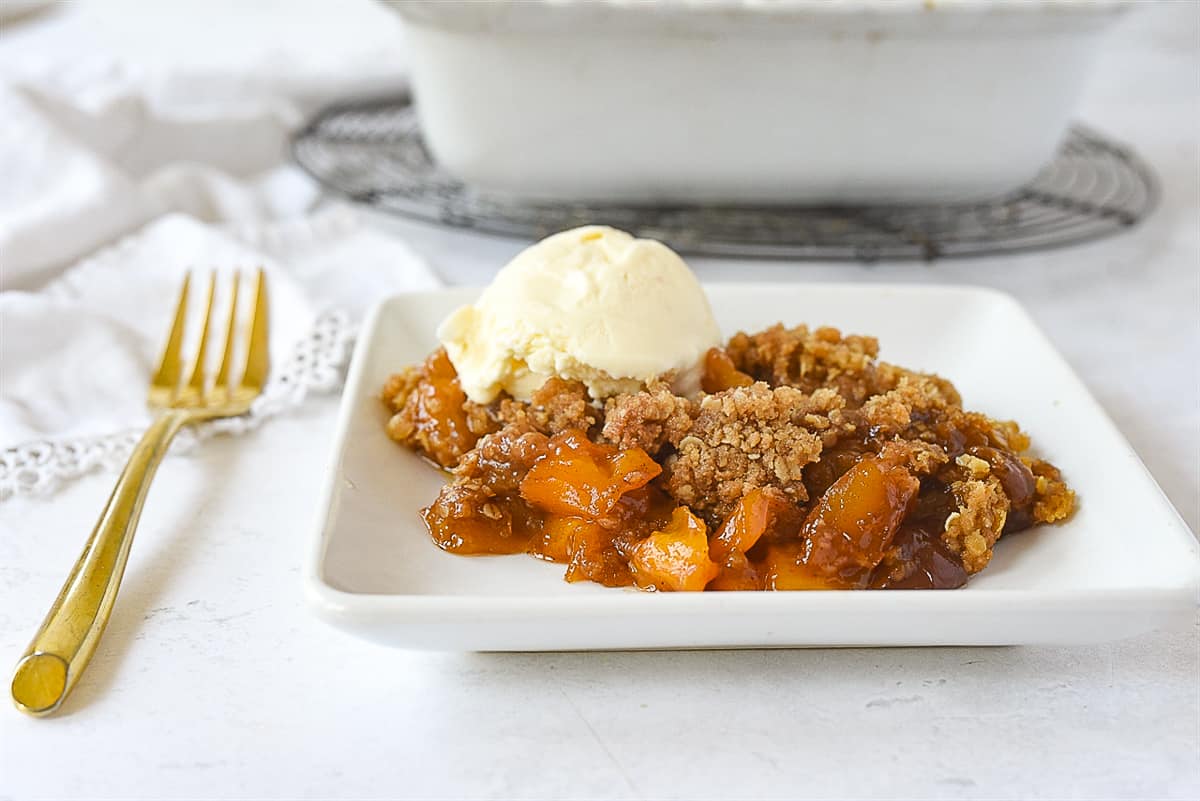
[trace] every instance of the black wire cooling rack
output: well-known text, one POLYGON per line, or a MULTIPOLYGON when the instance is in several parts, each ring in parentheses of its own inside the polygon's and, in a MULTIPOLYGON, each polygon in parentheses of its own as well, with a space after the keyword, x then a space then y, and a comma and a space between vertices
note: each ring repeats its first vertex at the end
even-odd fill
POLYGON ((987 200, 937 205, 835 207, 787 206, 710 206, 633 207, 592 204, 535 204, 477 190, 445 173, 433 163, 423 143, 409 97, 392 97, 338 105, 322 112, 294 137, 293 153, 300 165, 328 188, 380 210, 457 227, 533 239, 576 225, 601 223, 660 240, 688 254, 834 260, 927 259, 989 255, 1035 250, 1087 241, 1124 230, 1144 218, 1155 206, 1158 190, 1153 172, 1128 148, 1082 126, 1072 127, 1053 161, 1030 184, 1012 194, 987 200))

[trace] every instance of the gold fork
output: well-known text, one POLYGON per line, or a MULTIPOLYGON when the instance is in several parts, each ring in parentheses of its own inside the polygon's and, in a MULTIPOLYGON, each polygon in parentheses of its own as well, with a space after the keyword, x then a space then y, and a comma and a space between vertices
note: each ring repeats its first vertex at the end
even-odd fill
POLYGON ((235 272, 221 363, 214 379, 209 376, 206 365, 216 283, 215 272, 209 276, 206 308, 197 352, 186 382, 182 354, 190 278, 185 278, 161 361, 150 383, 148 405, 161 411, 133 451, 83 551, 42 624, 14 671, 10 692, 18 709, 38 717, 57 710, 79 679, 94 652, 110 616, 128 558, 133 537, 151 481, 175 434, 186 425, 209 419, 244 414, 262 391, 268 372, 268 312, 264 273, 257 270, 251 319, 245 339, 242 380, 230 381, 234 369, 239 275, 235 272))

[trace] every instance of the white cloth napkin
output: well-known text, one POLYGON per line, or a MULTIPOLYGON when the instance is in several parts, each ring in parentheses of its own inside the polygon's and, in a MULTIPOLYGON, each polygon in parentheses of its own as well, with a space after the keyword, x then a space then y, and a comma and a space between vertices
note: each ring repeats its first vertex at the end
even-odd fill
POLYGON ((173 0, 169 3, 146 3, 141 0, 72 0, 0 28, 0 280, 0 290, 37 288, 77 259, 163 213, 177 210, 206 221, 271 219, 303 213, 318 197, 315 185, 288 163, 289 134, 321 106, 351 96, 396 91, 407 85, 403 40, 397 16, 374 0, 255 0, 173 0))
POLYGON ((126 0, 73 0, 0 27, 0 327, 0 499, 19 493, 50 490, 62 480, 102 465, 118 466, 147 419, 144 392, 185 270, 267 269, 271 297, 272 383, 248 418, 211 424, 197 433, 242 430, 301 401, 308 392, 336 388, 355 323, 364 308, 382 295, 437 285, 434 276, 404 244, 368 228, 344 206, 311 213, 320 196, 316 185, 287 160, 288 135, 311 113, 332 100, 396 89, 404 84, 402 44, 395 16, 374 2, 179 0, 163 4, 126 0))
POLYGON ((44 91, 18 86, 0 88, 0 174, 6 178, 0 184, 0 290, 35 288, 54 278, 65 265, 160 215, 174 211, 190 214, 201 220, 263 220, 302 213, 316 200, 316 188, 292 166, 277 166, 248 177, 239 177, 225 165, 206 162, 201 147, 242 153, 272 148, 282 123, 268 115, 211 117, 192 128, 169 122, 151 112, 135 89, 127 89, 93 112, 44 91), (128 162, 156 151, 164 152, 147 172, 128 162))
MULTIPOLYGON (((334 207, 310 218, 270 224, 216 227, 181 215, 169 215, 68 270, 62 277, 39 292, 0 292, 0 447, 0 500, 18 493, 46 493, 64 481, 99 467, 114 468, 121 464, 150 416, 145 406, 146 386, 160 352, 184 272, 192 270, 190 347, 194 349, 208 271, 217 270, 218 312, 223 311, 234 269, 242 269, 244 282, 259 265, 265 269, 269 288, 273 366, 269 386, 248 417, 215 422, 197 430, 201 436, 217 432, 240 432, 300 403, 310 393, 337 390, 358 319, 368 304, 393 292, 437 287, 437 280, 407 246, 368 227, 349 209, 334 207)), ((186 435, 180 443, 185 450, 191 443, 186 435)))

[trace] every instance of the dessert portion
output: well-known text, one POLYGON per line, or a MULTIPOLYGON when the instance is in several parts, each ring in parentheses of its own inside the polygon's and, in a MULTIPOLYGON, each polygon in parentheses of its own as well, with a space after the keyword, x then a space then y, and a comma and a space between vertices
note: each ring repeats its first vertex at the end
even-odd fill
POLYGON ((674 261, 656 252, 642 284, 630 278, 639 241, 610 229, 588 228, 558 234, 516 258, 525 265, 502 277, 511 284, 452 316, 441 330, 446 346, 391 378, 383 389, 388 435, 449 471, 449 482, 421 515, 436 545, 457 554, 527 553, 566 565, 566 579, 656 590, 742 590, 955 588, 986 566, 1000 537, 1070 516, 1075 497, 1053 465, 1025 454, 1031 442, 1016 424, 966 410, 949 380, 879 361, 877 340, 824 328, 772 326, 754 334, 738 333, 722 345, 712 344, 715 325, 693 276, 678 279, 674 261), (607 319, 603 298, 618 298, 659 320, 643 324, 623 305, 607 319), (502 298, 536 307, 525 317, 520 308, 501 309, 502 298), (573 315, 607 334, 595 336, 574 326, 573 315), (543 346, 563 357, 557 360, 534 355, 543 346), (688 309, 699 316, 694 322, 673 316, 688 309), (617 348, 646 351, 626 360, 617 348), (480 350, 507 361, 477 359, 480 350), (504 334, 489 345, 487 331, 504 334), (694 390, 681 376, 697 377, 694 390))

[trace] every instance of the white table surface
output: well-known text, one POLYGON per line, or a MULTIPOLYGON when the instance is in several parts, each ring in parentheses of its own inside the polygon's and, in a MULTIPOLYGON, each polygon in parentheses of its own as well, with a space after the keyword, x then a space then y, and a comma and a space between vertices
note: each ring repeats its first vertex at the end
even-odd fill
MULTIPOLYGON (((37 721, 0 709, 0 798, 390 797, 679 798, 892 797, 996 798, 1123 797, 1195 798, 1200 794, 1200 620, 1127 642, 1077 647, 493 655, 409 653, 362 643, 316 621, 304 607, 299 577, 332 430, 334 403, 322 400, 243 439, 211 441, 195 455, 168 460, 156 481, 109 630, 86 677, 59 717, 37 721)), ((1200 6, 1177 2, 1135 18, 1106 54, 1080 117, 1137 148, 1163 178, 1163 204, 1145 225, 1118 238, 1058 251, 975 261, 863 266, 694 260, 705 280, 771 279, 974 283, 1004 288, 1022 300, 1124 431, 1194 532, 1200 519, 1200 6)), ((113 476, 95 474, 47 501, 19 499, 0 504, 0 666, 14 663, 63 579, 112 484, 113 476)), ((482 282, 521 243, 381 220, 403 235, 452 282, 482 282)))

